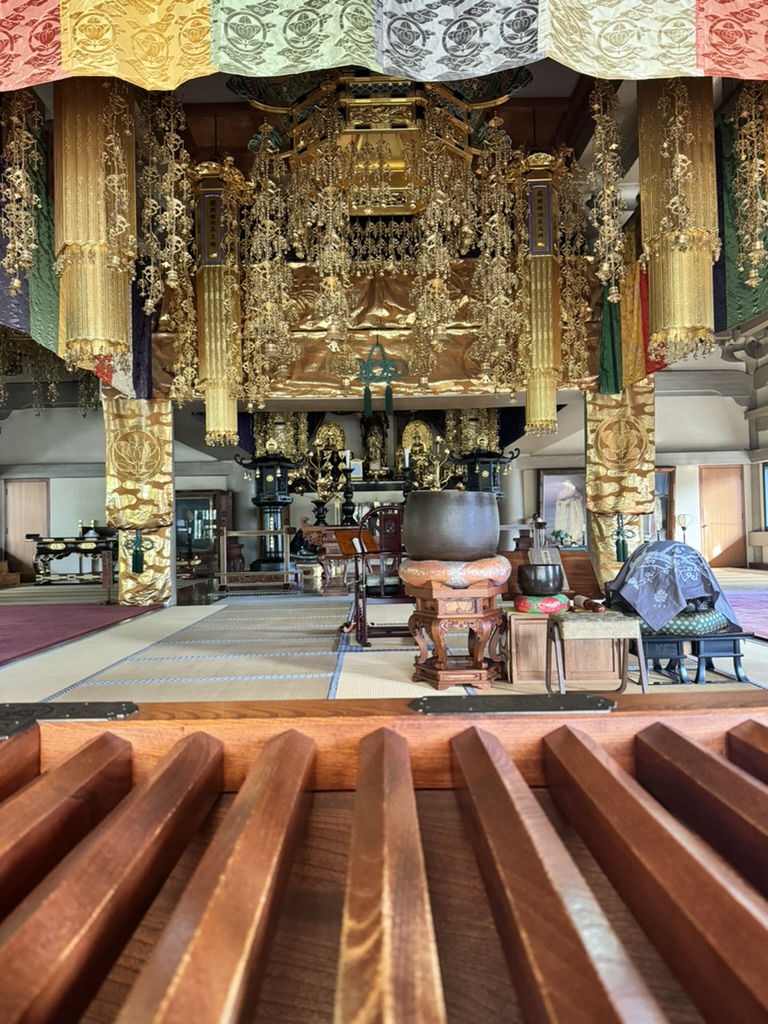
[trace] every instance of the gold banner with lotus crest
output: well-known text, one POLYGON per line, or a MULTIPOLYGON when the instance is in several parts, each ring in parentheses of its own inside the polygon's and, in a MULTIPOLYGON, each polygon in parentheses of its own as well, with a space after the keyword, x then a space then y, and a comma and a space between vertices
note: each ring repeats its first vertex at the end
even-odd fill
POLYGON ((106 446, 106 511, 108 525, 118 529, 152 530, 173 524, 173 447, 171 402, 165 399, 148 401, 105 396, 103 404, 105 420, 106 446))

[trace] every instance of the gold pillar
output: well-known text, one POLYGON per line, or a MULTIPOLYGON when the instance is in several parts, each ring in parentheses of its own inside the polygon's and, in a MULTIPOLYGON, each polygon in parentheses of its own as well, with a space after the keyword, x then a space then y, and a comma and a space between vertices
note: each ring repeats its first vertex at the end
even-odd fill
POLYGON ((69 363, 93 369, 96 361, 110 356, 115 361, 128 360, 131 350, 131 311, 130 292, 135 245, 135 161, 132 111, 123 100, 126 86, 108 79, 74 78, 54 83, 54 106, 55 246, 58 270, 61 276, 60 301, 59 355, 69 363), (110 132, 110 121, 119 102, 123 103, 119 133, 110 132), (111 158, 116 157, 122 171, 109 176, 111 158))
POLYGON ((239 273, 237 263, 237 233, 231 193, 227 194, 222 165, 211 163, 198 167, 199 184, 196 229, 199 265, 196 277, 196 286, 200 381, 205 401, 206 443, 210 445, 238 444, 236 392, 241 379, 241 342, 239 288, 239 273))
POLYGON ((707 78, 641 81, 637 84, 642 236, 648 260, 650 312, 650 356, 671 363, 697 351, 709 351, 713 344, 714 319, 712 265, 719 255, 714 136, 712 80, 707 78))
POLYGON ((528 187, 529 201, 530 247, 529 251, 530 333, 531 338, 529 368, 526 390, 526 433, 536 435, 557 433, 557 415, 556 396, 562 368, 559 281, 559 264, 556 245, 557 220, 553 178, 551 170, 552 157, 546 154, 534 154, 529 159, 528 187))

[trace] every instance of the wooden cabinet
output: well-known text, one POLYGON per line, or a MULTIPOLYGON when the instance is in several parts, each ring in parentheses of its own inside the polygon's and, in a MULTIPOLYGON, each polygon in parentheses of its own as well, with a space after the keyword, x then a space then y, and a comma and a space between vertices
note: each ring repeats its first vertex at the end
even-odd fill
MULTIPOLYGON (((512 683, 535 683, 545 687, 547 615, 529 614, 509 612, 509 678, 512 683)), ((615 641, 610 640, 569 640, 564 645, 564 670, 567 683, 594 682, 619 682, 621 676, 615 641)), ((552 678, 557 678, 553 661, 552 678)))

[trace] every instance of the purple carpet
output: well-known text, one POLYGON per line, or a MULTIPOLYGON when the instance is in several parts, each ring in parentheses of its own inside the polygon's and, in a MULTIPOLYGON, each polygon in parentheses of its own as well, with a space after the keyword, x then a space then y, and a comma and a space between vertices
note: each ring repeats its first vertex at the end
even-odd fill
POLYGON ((768 641, 768 589, 763 590, 751 589, 724 589, 725 595, 737 616, 739 623, 744 631, 753 633, 757 637, 768 641))
POLYGON ((38 604, 34 605, 11 605, 0 608, 0 666, 100 630, 130 618, 155 610, 158 606, 142 607, 114 605, 78 604, 38 604))

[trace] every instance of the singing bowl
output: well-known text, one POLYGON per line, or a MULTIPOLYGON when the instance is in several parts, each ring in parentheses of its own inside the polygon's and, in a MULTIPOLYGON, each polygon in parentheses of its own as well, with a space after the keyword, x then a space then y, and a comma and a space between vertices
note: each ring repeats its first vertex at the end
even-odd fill
POLYGON ((497 550, 500 530, 497 498, 489 492, 452 491, 415 491, 408 495, 403 517, 403 543, 411 559, 467 562, 494 556, 497 550))
POLYGON ((560 593, 563 583, 563 574, 560 566, 547 564, 538 565, 534 564, 523 564, 518 567, 517 577, 520 590, 523 594, 531 596, 547 596, 560 593))

